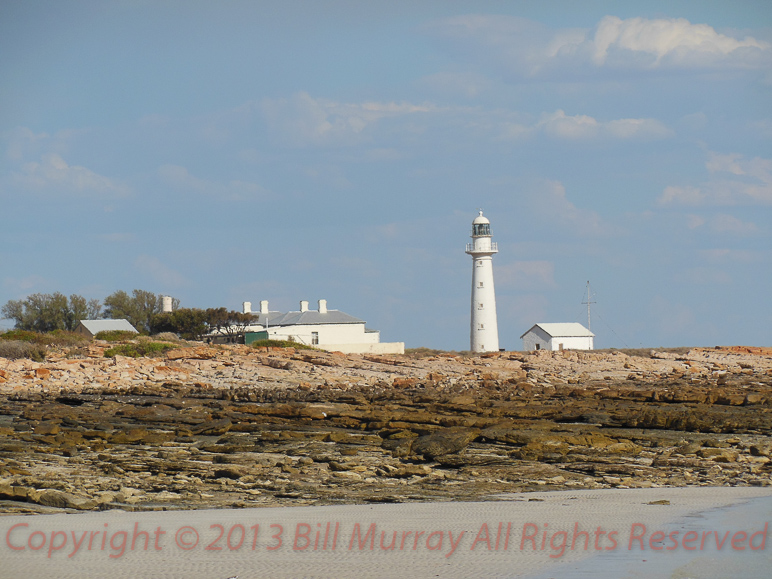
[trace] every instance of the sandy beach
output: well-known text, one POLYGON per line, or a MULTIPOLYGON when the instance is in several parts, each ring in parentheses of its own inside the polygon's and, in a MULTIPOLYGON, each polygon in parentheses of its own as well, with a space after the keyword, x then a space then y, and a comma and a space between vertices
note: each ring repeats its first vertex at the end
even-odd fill
POLYGON ((254 578, 379 578, 416 577, 468 578, 620 576, 676 577, 707 576, 703 574, 681 574, 671 566, 710 570, 715 559, 731 566, 736 576, 763 577, 771 561, 767 533, 772 513, 772 488, 691 488, 617 489, 511 494, 492 502, 458 502, 150 512, 109 512, 0 517, 3 536, 1 577, 117 578, 142 577, 203 579, 254 578))

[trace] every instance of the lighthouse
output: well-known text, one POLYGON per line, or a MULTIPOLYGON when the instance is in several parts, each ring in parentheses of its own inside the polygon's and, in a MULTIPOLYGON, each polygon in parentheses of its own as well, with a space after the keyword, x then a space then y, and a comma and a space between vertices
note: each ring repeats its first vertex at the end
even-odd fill
POLYGON ((473 257, 471 305, 470 349, 474 352, 481 352, 498 351, 499 345, 492 261, 492 256, 498 252, 497 245, 491 239, 490 221, 483 214, 479 209, 479 215, 473 220, 472 229, 472 243, 468 243, 465 252, 473 257))

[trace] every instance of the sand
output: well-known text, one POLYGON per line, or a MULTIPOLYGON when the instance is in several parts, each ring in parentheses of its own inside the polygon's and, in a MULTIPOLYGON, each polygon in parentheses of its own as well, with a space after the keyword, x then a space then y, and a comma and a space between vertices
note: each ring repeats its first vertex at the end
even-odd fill
POLYGON ((182 578, 191 579, 266 578, 356 578, 671 577, 737 576, 766 578, 772 565, 772 542, 765 533, 765 524, 772 521, 772 487, 626 489, 501 495, 497 501, 469 503, 456 502, 151 512, 114 512, 0 517, 0 578, 182 578))

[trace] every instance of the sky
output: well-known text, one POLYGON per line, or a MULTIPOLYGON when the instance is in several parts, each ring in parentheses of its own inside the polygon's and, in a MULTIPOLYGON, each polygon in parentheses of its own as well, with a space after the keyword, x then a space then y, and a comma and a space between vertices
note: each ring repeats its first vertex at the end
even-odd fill
POLYGON ((298 310, 300 300, 328 299, 328 306, 363 319, 387 341, 402 341, 409 347, 468 350, 472 261, 464 252, 479 207, 489 219, 499 251, 493 260, 501 348, 522 349, 521 335, 537 322, 587 322, 588 280, 596 348, 740 345, 772 346, 772 4, 767 0, 567 1, 337 1, 5 0, 0 3, 0 304, 35 293, 59 292, 101 299, 117 290, 141 289, 178 298, 182 307, 241 309, 242 301, 269 300, 270 310, 298 310))

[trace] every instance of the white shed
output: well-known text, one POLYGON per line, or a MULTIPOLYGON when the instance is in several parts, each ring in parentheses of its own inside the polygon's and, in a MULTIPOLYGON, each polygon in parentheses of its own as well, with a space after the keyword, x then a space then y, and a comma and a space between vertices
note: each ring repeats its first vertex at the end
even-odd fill
POLYGON ((594 334, 589 330, 579 323, 537 323, 521 336, 524 351, 529 351, 545 349, 550 350, 592 350, 594 334))
POLYGON ((100 320, 81 320, 78 325, 74 330, 75 332, 91 338, 100 332, 107 331, 123 331, 137 333, 139 332, 125 319, 104 319, 100 320))

